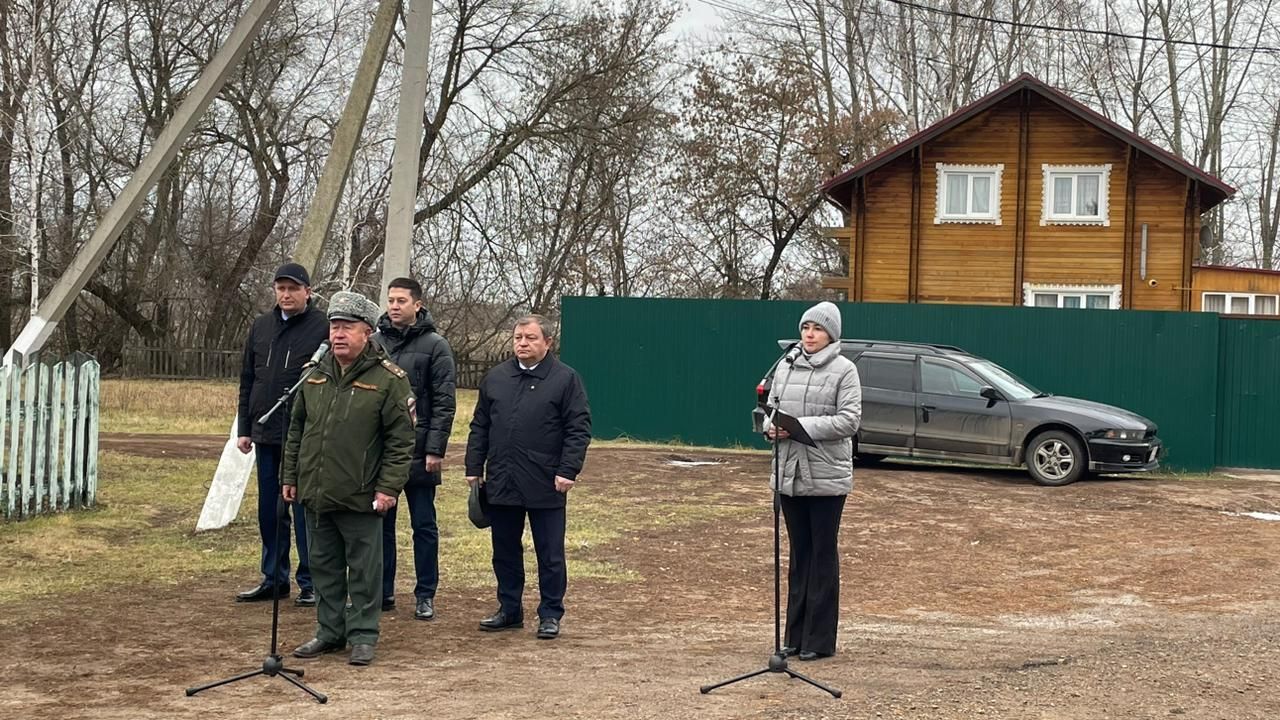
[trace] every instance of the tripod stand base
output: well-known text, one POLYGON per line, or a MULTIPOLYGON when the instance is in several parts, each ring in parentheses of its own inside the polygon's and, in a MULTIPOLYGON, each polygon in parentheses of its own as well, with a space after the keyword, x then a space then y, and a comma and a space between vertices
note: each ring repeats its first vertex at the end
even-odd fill
POLYGON ((225 685, 258 676, 280 677, 312 696, 318 703, 325 704, 328 700, 327 696, 314 690, 303 683, 300 679, 304 674, 304 670, 285 667, 282 657, 278 655, 270 655, 264 661, 261 669, 248 672, 204 685, 185 689, 185 694, 189 697, 208 689, 225 685))
POLYGON ((767 673, 776 673, 785 674, 792 678, 801 680, 813 686, 830 694, 835 698, 842 698, 842 692, 825 685, 793 670, 789 669, 787 657, 780 653, 776 653, 769 657, 767 667, 714 684, 702 686, 699 691, 705 695, 713 690, 767 673))

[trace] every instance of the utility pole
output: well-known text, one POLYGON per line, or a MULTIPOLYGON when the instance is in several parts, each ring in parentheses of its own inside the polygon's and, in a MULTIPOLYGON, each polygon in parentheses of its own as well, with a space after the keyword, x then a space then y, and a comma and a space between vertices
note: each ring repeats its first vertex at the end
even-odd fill
POLYGON ((28 358, 41 349, 85 285, 108 255, 148 194, 165 171, 233 70, 237 67, 266 20, 276 10, 279 0, 254 0, 163 130, 123 190, 100 220, 93 234, 76 256, 31 317, 5 355, 3 364, 14 364, 17 358, 28 358))
POLYGON ((311 205, 306 216, 298 243, 293 254, 293 259, 308 269, 314 278, 319 276, 318 264, 323 247, 342 197, 356 149, 365 124, 400 6, 400 0, 381 0, 370 34, 358 65, 352 88, 345 105, 311 205))
POLYGON ((424 123, 423 119, 429 71, 429 54, 434 0, 408 0, 409 7, 406 21, 404 65, 398 112, 382 273, 381 292, 384 298, 391 279, 411 275, 411 251, 419 181, 419 157, 424 123))

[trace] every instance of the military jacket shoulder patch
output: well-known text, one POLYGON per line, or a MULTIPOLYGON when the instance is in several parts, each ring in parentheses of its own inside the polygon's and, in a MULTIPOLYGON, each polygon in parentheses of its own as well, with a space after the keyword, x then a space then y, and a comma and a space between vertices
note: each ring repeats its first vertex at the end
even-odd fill
POLYGON ((392 361, 386 359, 382 359, 381 363, 383 367, 394 375, 400 378, 406 378, 407 376, 406 372, 392 361))

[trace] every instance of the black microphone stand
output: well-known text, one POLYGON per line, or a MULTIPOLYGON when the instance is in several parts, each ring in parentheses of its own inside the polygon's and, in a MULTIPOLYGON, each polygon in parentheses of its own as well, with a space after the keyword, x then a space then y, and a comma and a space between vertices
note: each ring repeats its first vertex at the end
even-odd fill
MULTIPOLYGON (((285 667, 283 659, 278 650, 278 638, 280 587, 275 581, 283 553, 276 552, 276 565, 272 570, 273 596, 271 641, 270 650, 261 668, 203 685, 186 689, 185 693, 189 697, 208 689, 259 676, 280 677, 307 693, 321 704, 327 703, 327 696, 309 687, 299 679, 304 675, 304 670, 285 667)), ((315 370, 319 358, 315 357, 309 364, 297 382, 283 394, 273 407, 257 421, 263 425, 280 407, 287 407, 292 397, 315 370)), ((277 547, 284 545, 281 537, 289 511, 288 506, 278 495, 277 500, 277 547)), ((288 420, 286 419, 286 440, 288 429, 288 420)), ((283 448, 280 462, 283 463, 283 448)))
MULTIPOLYGON (((701 694, 706 694, 713 690, 767 673, 780 673, 805 682, 830 694, 835 698, 840 698, 842 694, 841 690, 834 689, 789 668, 787 656, 782 652, 781 618, 780 507, 781 470, 779 456, 779 440, 776 433, 772 439, 773 503, 774 577, 775 600, 774 605, 774 634, 775 646, 773 655, 769 657, 766 667, 758 670, 710 685, 705 685, 700 688, 701 694)), ((777 411, 777 394, 771 411, 777 411)), ((776 369, 778 362, 770 372, 770 378, 776 369)))

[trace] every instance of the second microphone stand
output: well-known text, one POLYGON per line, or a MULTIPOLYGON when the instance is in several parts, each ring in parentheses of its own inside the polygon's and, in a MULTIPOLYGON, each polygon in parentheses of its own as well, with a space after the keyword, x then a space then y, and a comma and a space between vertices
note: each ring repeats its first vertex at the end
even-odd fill
MULTIPOLYGON (((276 552, 276 567, 272 568, 273 589, 272 625, 270 650, 261 668, 203 685, 186 689, 185 693, 189 697, 208 689, 259 676, 280 677, 307 693, 321 704, 327 703, 327 696, 311 688, 300 680, 304 673, 303 669, 287 668, 278 648, 278 636, 280 593, 280 584, 275 581, 283 553, 276 552)), ((257 421, 263 425, 280 407, 286 407, 298 389, 315 370, 319 358, 314 358, 296 383, 284 393, 274 406, 257 421)), ((284 540, 279 536, 286 524, 283 520, 288 518, 288 504, 277 496, 277 547, 282 547, 284 540)), ((279 462, 283 463, 283 451, 279 462)), ((288 431, 286 418, 286 436, 288 431)))
MULTIPOLYGON (((774 581, 775 598, 774 607, 774 632, 775 648, 765 667, 718 683, 701 686, 700 693, 706 694, 718 688, 752 678, 767 673, 777 673, 801 680, 837 698, 842 697, 842 692, 821 683, 789 668, 788 659, 782 648, 781 613, 780 506, 781 469, 779 455, 779 440, 775 432, 772 442, 773 499, 774 581)), ((770 421, 772 423, 778 412, 777 394, 771 410, 770 421)), ((770 373, 771 378, 777 366, 776 362, 770 373)))

